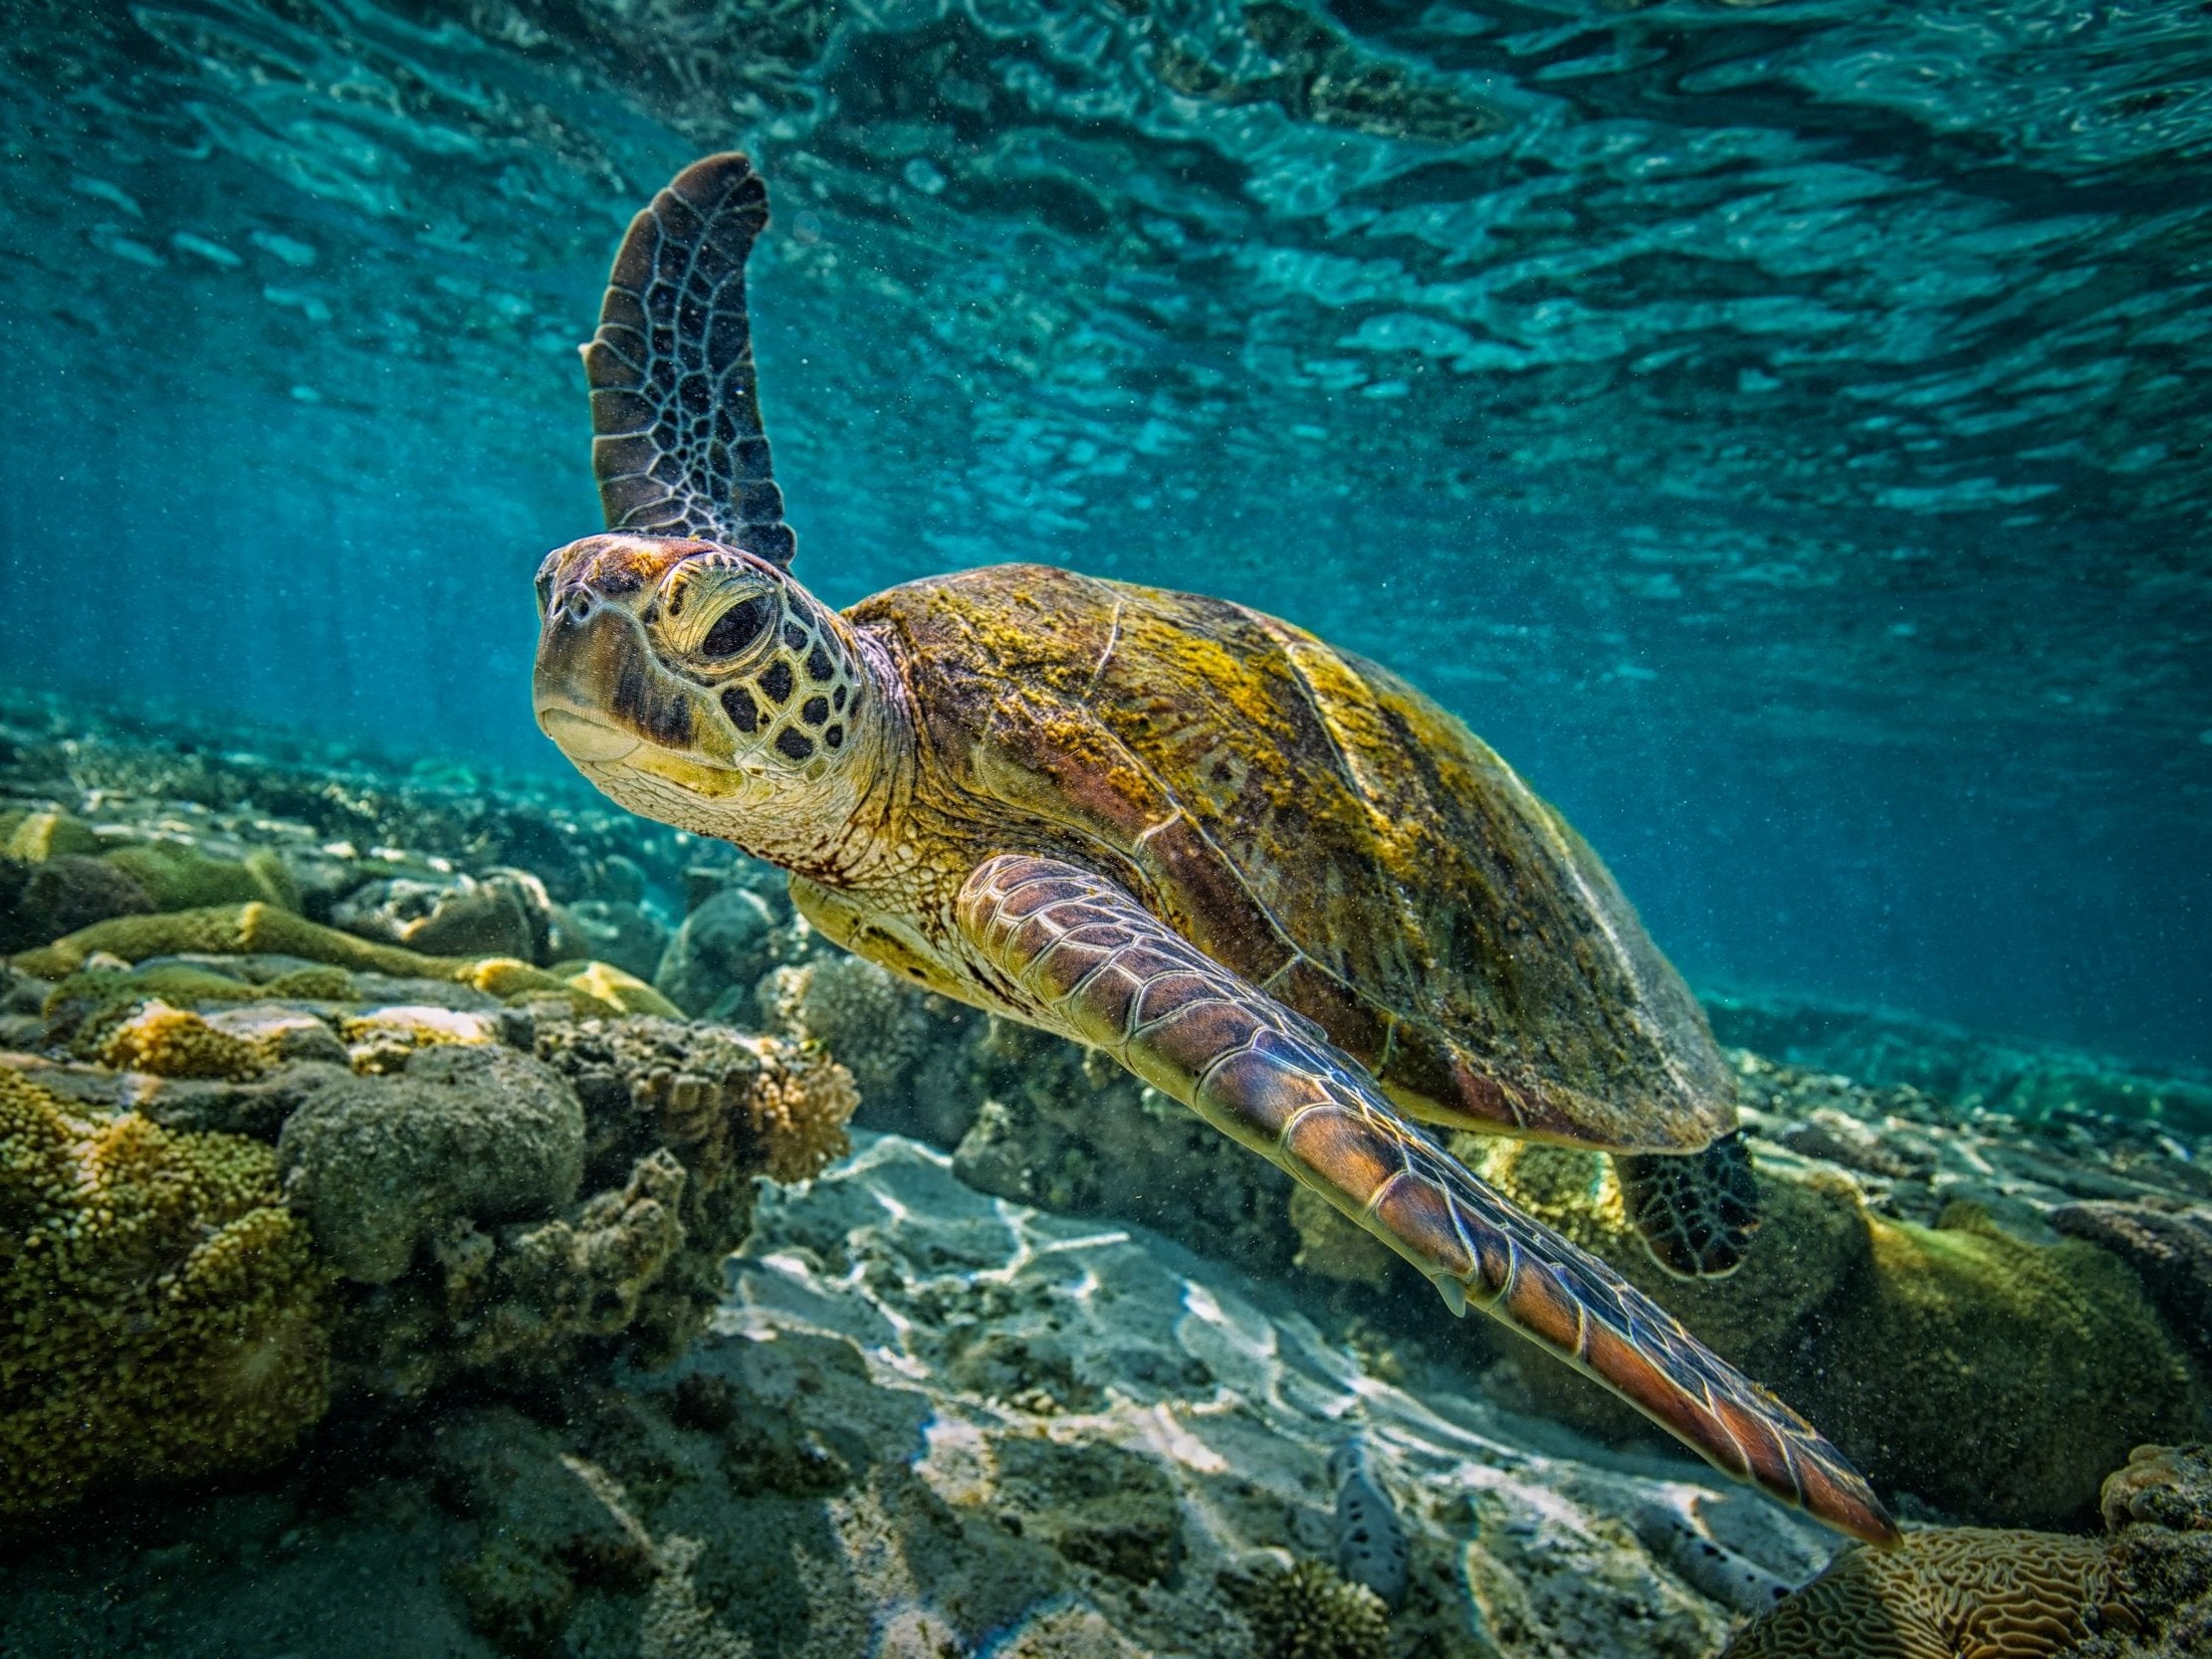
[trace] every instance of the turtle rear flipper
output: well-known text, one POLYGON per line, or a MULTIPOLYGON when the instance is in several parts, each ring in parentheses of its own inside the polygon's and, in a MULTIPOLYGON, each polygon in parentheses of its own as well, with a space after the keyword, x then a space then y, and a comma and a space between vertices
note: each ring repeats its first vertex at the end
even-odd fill
POLYGON ((1865 1481, 1808 1423, 1698 1343, 1686 1330, 1603 1263, 1507 1202, 1397 1112, 1371 1076, 1303 1019, 1167 928, 1112 881, 1056 860, 1004 854, 981 864, 960 891, 959 921, 991 974, 1031 1005, 1033 1022, 1103 1050, 1316 1191, 1428 1275, 1457 1312, 1472 1304, 1607 1386, 1721 1470, 1862 1539, 1893 1543, 1898 1532, 1865 1481))
POLYGON ((1615 1167, 1627 1209, 1658 1265, 1679 1278, 1718 1277, 1734 1272, 1748 1250, 1759 1219, 1757 1181, 1740 1133, 1731 1132, 1697 1152, 1685 1154, 1618 1154, 1615 1167))
POLYGON ((794 551, 760 415, 745 285, 746 258, 768 219, 766 188, 745 155, 725 152, 688 166, 633 219, 612 267, 596 334, 582 350, 591 393, 594 470, 609 530, 714 539, 787 568, 794 551))

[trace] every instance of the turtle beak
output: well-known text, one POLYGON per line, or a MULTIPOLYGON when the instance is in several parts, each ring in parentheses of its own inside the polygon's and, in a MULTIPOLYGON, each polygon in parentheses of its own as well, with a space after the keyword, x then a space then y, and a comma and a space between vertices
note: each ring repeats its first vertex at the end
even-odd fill
POLYGON ((617 761, 632 753, 639 745, 640 739, 615 727, 564 709, 542 707, 539 711, 539 724, 547 735, 573 761, 581 765, 617 761))
POLYGON ((542 628, 534 679, 534 699, 539 726, 579 766, 604 765, 627 758, 644 743, 685 751, 693 740, 692 709, 686 693, 659 670, 637 619, 623 606, 606 603, 585 586, 565 592, 550 607, 542 628))

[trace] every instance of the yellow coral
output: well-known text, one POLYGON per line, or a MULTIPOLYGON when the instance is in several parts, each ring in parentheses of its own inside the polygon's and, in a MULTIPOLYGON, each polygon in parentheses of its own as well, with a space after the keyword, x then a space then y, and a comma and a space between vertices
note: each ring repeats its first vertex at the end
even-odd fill
POLYGON ((208 907, 159 915, 113 918, 12 958, 15 967, 45 979, 78 973, 96 952, 106 952, 129 961, 170 954, 283 954, 353 971, 465 983, 504 998, 548 992, 572 1001, 580 997, 585 1013, 622 1012, 616 1004, 570 985, 560 977, 511 957, 440 957, 374 942, 306 920, 270 903, 254 902, 241 905, 208 907))
POLYGON ((1264 1572, 1252 1589, 1246 1613, 1252 1631, 1252 1651, 1261 1659, 1385 1659, 1390 1651, 1389 1611, 1370 1588, 1349 1582, 1333 1569, 1317 1561, 1302 1558, 1288 1568, 1264 1572))
POLYGON ((849 1070, 819 1053, 772 1041, 761 1044, 762 1070, 748 1097, 752 1127, 761 1143, 761 1166, 772 1179, 786 1183, 810 1179, 831 1161, 848 1153, 851 1143, 845 1126, 858 1106, 858 1094, 849 1070))
POLYGON ((214 1028, 196 1014, 157 1000, 146 1003, 131 1016, 108 1030, 98 1052, 101 1063, 120 1070, 144 1072, 171 1079, 224 1079, 243 1082, 260 1076, 268 1069, 269 1057, 262 1045, 214 1028))
POLYGON ((328 1404, 327 1277, 313 1257, 306 1229, 279 1201, 273 1152, 243 1137, 169 1133, 133 1113, 107 1120, 77 1118, 62 1100, 15 1072, 0 1069, 0 1515, 24 1516, 63 1507, 98 1487, 251 1467, 285 1453, 328 1404))
POLYGON ((562 977, 567 986, 623 1013, 679 1019, 684 1018, 684 1012, 647 982, 611 964, 597 961, 559 964, 553 971, 562 977))
POLYGON ((8 814, 0 818, 0 834, 6 835, 0 853, 26 862, 39 863, 63 855, 91 855, 101 850, 98 838, 89 825, 59 810, 8 814))
POLYGON ((2002 1655, 2006 1659, 2055 1659, 2099 1628, 2129 1627, 2136 1622, 2115 1584, 2111 1557, 2104 1541, 2023 1532, 1962 1528, 1913 1533, 1891 1551, 1856 1546, 1844 1552, 1825 1573, 1743 1629, 1724 1652, 1725 1659, 1957 1659, 1961 1655, 2002 1655))

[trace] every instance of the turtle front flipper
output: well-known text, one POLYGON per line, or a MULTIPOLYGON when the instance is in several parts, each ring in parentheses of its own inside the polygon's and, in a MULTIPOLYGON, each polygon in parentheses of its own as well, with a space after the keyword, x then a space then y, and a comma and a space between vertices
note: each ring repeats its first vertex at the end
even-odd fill
POLYGON ((594 470, 609 530, 713 539, 787 568, 794 551, 760 415, 745 285, 746 258, 768 219, 766 188, 746 156, 726 152, 692 163, 633 218, 612 267, 595 337, 582 349, 591 395, 594 470))
POLYGON ((1138 1075, 1310 1186, 1430 1276, 1456 1312, 1471 1303, 1606 1385, 1721 1469, 1845 1532, 1875 1542, 1893 1542, 1897 1530, 1863 1479, 1807 1422, 1713 1353, 1609 1267, 1507 1202, 1396 1111, 1369 1074, 1310 1023, 1199 950, 1111 881, 1056 860, 1005 854, 980 865, 960 891, 959 921, 986 967, 1038 1024, 1105 1051, 1138 1075))

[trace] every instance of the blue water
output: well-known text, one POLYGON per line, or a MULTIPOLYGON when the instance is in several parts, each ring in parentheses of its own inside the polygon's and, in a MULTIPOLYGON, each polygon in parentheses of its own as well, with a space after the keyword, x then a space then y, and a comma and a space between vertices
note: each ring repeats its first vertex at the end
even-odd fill
POLYGON ((839 603, 928 570, 1019 557, 1225 594, 1271 609, 1413 674, 1515 761, 1606 853, 1661 942, 1701 987, 1786 989, 2168 1060, 2212 1060, 2212 663, 2206 522, 2212 467, 2212 17, 2197 3, 1637 4, 816 3, 10 3, 0 41, 0 678, 108 699, 278 719, 400 748, 556 768, 528 712, 532 573, 546 548, 597 527, 577 359, 614 238, 642 199, 694 154, 738 144, 761 162, 775 208, 753 283, 765 406, 808 583, 839 603))

